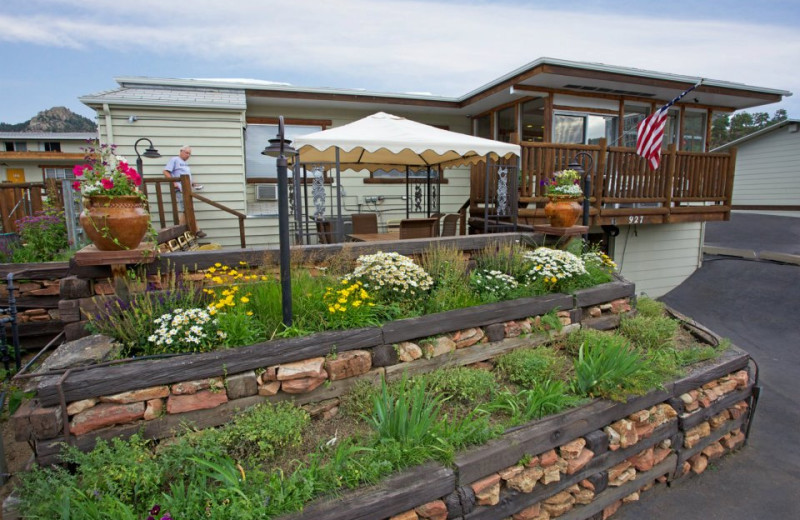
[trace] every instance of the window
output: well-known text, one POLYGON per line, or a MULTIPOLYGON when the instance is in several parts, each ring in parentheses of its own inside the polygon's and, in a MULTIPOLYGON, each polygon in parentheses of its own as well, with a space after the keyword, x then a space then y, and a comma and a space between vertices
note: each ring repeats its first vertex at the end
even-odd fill
POLYGON ((47 152, 61 152, 61 147, 60 142, 44 142, 43 144, 42 142, 43 148, 43 150, 47 152))
POLYGON ((27 142, 7 141, 5 143, 5 151, 12 152, 14 151, 19 152, 23 152, 27 151, 27 142))
POLYGON ((608 144, 616 142, 618 117, 612 116, 586 114, 584 115, 557 113, 554 118, 553 142, 558 143, 591 144, 598 144, 601 139, 605 139, 608 144))
POLYGON ((662 149, 667 149, 669 145, 677 143, 678 139, 678 135, 680 118, 680 113, 679 109, 670 109, 665 123, 664 134, 662 145, 662 149))
POLYGON ((632 148, 636 147, 639 123, 645 119, 649 114, 649 107, 645 106, 641 106, 625 103, 624 108, 623 134, 621 146, 632 148))
POLYGON ((696 152, 703 152, 705 148, 706 120, 706 112, 685 110, 685 116, 683 136, 681 146, 681 150, 696 152))
POLYGON ((521 130, 523 142, 543 142, 544 138, 544 131, 545 121, 544 116, 545 98, 539 98, 534 100, 528 101, 522 104, 521 111, 521 130))
MULTIPOLYGON (((267 124, 248 124, 245 133, 246 176, 249 180, 253 178, 266 179, 277 179, 276 158, 266 156, 261 153, 268 144, 269 139, 275 138, 278 132, 278 126, 267 124)), ((294 141, 295 137, 323 130, 321 125, 302 125, 294 124, 284 126, 285 135, 286 139, 294 141)), ((292 173, 290 168, 289 174, 291 178, 292 173)))
POLYGON ((515 107, 511 106, 497 112, 497 140, 504 142, 517 142, 519 135, 517 132, 516 115, 515 107))
POLYGON ((65 179, 74 180, 74 173, 72 168, 64 167, 48 167, 44 169, 44 175, 45 179, 52 179, 63 180, 65 179))
POLYGON ((494 137, 491 134, 491 124, 490 115, 486 115, 480 117, 475 120, 475 136, 484 138, 491 139, 494 137))

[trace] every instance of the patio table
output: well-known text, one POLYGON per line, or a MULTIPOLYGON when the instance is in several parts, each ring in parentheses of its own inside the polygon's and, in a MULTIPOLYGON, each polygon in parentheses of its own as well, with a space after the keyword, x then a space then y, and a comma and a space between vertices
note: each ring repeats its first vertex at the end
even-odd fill
POLYGON ((399 240, 399 230, 392 230, 382 233, 372 233, 350 234, 346 236, 351 240, 357 242, 384 241, 395 241, 399 240))

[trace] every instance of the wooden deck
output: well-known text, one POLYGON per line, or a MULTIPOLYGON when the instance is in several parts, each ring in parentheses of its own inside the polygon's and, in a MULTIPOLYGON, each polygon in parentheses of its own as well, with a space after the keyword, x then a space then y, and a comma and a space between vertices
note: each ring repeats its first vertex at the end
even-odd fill
MULTIPOLYGON (((553 172, 565 169, 575 156, 582 152, 579 161, 591 178, 590 225, 666 224, 667 223, 729 220, 730 216, 736 150, 726 153, 706 153, 677 151, 674 147, 664 152, 659 169, 652 172, 632 148, 606 147, 605 142, 596 145, 555 144, 551 143, 522 143, 521 169, 517 215, 520 223, 537 224, 545 222, 544 207, 548 201, 543 183, 552 178, 553 172)), ((482 216, 485 202, 485 164, 480 164, 472 168, 471 179, 470 216, 482 216)), ((489 201, 494 198, 495 179, 490 178, 489 201)))

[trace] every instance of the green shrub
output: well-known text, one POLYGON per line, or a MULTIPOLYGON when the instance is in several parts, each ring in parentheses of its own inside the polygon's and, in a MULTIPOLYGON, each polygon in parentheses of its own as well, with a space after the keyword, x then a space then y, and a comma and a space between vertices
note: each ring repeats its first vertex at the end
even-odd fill
POLYGON ((454 399, 464 403, 473 403, 492 398, 498 388, 498 384, 493 373, 483 370, 464 367, 457 367, 432 372, 416 379, 424 379, 429 391, 449 399, 454 399))
POLYGON ((418 446, 427 444, 434 440, 440 425, 439 414, 444 401, 443 397, 428 392, 424 380, 408 380, 404 378, 399 384, 393 385, 391 390, 384 380, 379 394, 373 398, 373 412, 371 416, 365 417, 370 425, 374 428, 380 439, 388 439, 411 446, 418 446))
POLYGON ((637 315, 650 318, 659 318, 665 315, 665 304, 652 299, 648 297, 639 297, 636 301, 636 305, 637 315))
POLYGON ((520 281, 527 271, 527 261, 525 257, 526 248, 517 243, 502 242, 488 245, 475 256, 477 270, 496 271, 507 274, 520 281))
POLYGON ((633 379, 645 369, 642 358, 629 344, 625 338, 612 334, 596 334, 593 340, 584 342, 579 348, 578 358, 574 360, 574 373, 573 388, 578 395, 597 396, 620 399, 624 397, 625 391, 634 386, 633 379))
POLYGON ((678 327, 678 322, 672 319, 665 317, 649 317, 640 315, 630 318, 625 318, 620 322, 619 333, 628 338, 636 347, 647 351, 660 349, 672 346, 674 343, 674 337, 678 327))
POLYGON ((506 390, 498 394, 494 400, 484 407, 488 410, 504 413, 509 416, 510 426, 514 426, 558 412, 575 405, 579 402, 579 398, 568 393, 567 385, 563 381, 546 379, 532 388, 526 389, 516 393, 506 390))
POLYGON ((525 388, 533 388, 542 382, 553 379, 560 379, 568 369, 567 360, 552 349, 547 347, 537 347, 539 348, 519 349, 505 354, 498 358, 496 368, 512 382, 525 388))
POLYGON ((254 461, 270 460, 280 451, 287 448, 299 446, 302 441, 303 432, 310 422, 310 417, 306 411, 292 403, 283 402, 274 404, 265 403, 254 406, 246 413, 237 415, 233 421, 217 432, 217 440, 226 449, 228 454, 237 459, 248 458, 254 461))
POLYGON ((16 222, 20 237, 21 245, 15 247, 10 251, 11 261, 17 263, 49 262, 59 258, 59 254, 69 247, 68 237, 65 217, 63 211, 49 209, 45 211, 37 212, 35 216, 24 217, 16 222))

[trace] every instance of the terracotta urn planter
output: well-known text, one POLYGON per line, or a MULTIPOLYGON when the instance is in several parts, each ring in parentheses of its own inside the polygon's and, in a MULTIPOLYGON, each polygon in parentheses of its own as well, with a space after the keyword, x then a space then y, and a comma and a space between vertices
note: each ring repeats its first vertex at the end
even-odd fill
POLYGON ((567 228, 575 225, 579 216, 582 214, 582 208, 578 198, 551 197, 544 209, 547 217, 551 226, 561 228, 567 228))
POLYGON ((139 245, 147 232, 150 220, 150 216, 142 200, 137 196, 91 196, 84 200, 84 209, 80 216, 80 222, 87 236, 99 250, 110 251, 133 249, 139 245))

